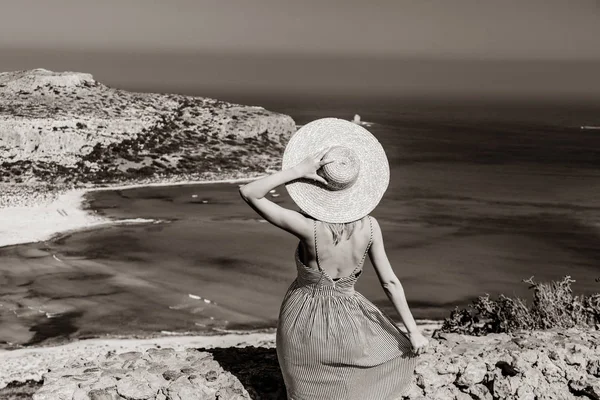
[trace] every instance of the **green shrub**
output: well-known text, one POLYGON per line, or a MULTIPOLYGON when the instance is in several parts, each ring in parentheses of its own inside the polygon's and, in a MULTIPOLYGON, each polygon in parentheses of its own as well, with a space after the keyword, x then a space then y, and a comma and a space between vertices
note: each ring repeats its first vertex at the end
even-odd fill
POLYGON ((571 283, 576 282, 566 275, 561 281, 553 281, 549 283, 535 283, 532 277, 522 281, 530 284, 529 289, 533 289, 533 300, 530 307, 524 299, 508 297, 502 294, 495 300, 491 299, 489 295, 481 296, 465 309, 455 308, 444 321, 440 332, 450 332, 473 335, 484 335, 490 333, 507 333, 522 330, 542 330, 551 328, 594 327, 600 325, 600 293, 589 295, 572 295, 571 283))

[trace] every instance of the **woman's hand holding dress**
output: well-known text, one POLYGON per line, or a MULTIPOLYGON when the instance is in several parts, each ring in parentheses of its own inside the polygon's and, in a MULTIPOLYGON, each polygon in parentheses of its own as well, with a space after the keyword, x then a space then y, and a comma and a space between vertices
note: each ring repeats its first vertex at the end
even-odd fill
POLYGON ((419 331, 418 331, 411 333, 409 331, 408 336, 409 338, 415 354, 419 355, 425 352, 429 342, 429 340, 422 335, 419 331))

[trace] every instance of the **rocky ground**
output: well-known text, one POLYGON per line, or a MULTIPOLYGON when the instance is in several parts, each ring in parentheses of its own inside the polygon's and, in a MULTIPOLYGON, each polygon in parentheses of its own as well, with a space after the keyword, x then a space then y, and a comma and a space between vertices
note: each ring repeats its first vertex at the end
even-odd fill
POLYGON ((415 371, 416 384, 408 399, 454 399, 459 400, 482 399, 564 400, 571 399, 600 399, 600 330, 558 329, 557 330, 526 332, 514 334, 491 334, 479 337, 455 334, 437 334, 438 338, 431 342, 431 350, 422 357, 415 371))
POLYGON ((267 111, 263 108, 233 104, 213 99, 169 94, 135 93, 108 87, 96 81, 88 74, 69 72, 61 73, 38 69, 27 71, 0 73, 0 188, 2 192, 0 206, 22 205, 24 198, 52 198, 53 194, 48 185, 57 190, 79 186, 111 184, 223 179, 255 175, 277 166, 285 144, 296 127, 291 117, 267 111))
POLYGON ((249 393, 235 376, 222 368, 211 353, 194 349, 177 352, 172 349, 150 349, 143 353, 133 352, 118 354, 108 354, 105 359, 98 363, 76 363, 66 368, 44 374, 44 386, 32 396, 34 400, 83 399, 174 399, 249 399, 249 393))
MULTIPOLYGON (((600 331, 571 329, 527 332, 512 334, 492 334, 480 337, 454 334, 437 333, 430 343, 430 350, 422 356, 416 368, 412 387, 404 400, 480 400, 513 399, 536 400, 600 399, 600 331)), ((148 349, 144 351, 119 353, 110 352, 90 361, 75 358, 64 368, 46 373, 41 382, 31 381, 23 387, 15 383, 4 389, 4 394, 38 390, 32 398, 39 400, 48 399, 173 399, 285 399, 285 388, 278 365, 273 342, 266 342, 259 346, 175 350, 166 348, 148 349)))

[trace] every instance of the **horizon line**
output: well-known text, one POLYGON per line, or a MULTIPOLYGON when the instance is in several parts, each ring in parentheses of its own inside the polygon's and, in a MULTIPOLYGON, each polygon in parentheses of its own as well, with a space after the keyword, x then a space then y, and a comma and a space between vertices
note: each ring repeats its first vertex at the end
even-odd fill
POLYGON ((600 63, 600 57, 580 58, 567 58, 542 56, 532 57, 521 57, 487 56, 449 53, 443 54, 412 53, 400 54, 370 53, 362 53, 307 51, 301 50, 297 51, 245 50, 215 49, 210 48, 193 50, 171 49, 160 49, 154 50, 142 48, 138 49, 128 49, 120 48, 116 49, 100 48, 87 49, 73 48, 11 47, 7 46, 0 46, 0 52, 15 52, 47 54, 61 53, 76 54, 93 54, 104 55, 108 54, 136 56, 191 56, 244 57, 255 57, 259 56, 277 58, 310 58, 360 60, 371 59, 375 61, 425 61, 466 62, 539 62, 562 63, 600 63))

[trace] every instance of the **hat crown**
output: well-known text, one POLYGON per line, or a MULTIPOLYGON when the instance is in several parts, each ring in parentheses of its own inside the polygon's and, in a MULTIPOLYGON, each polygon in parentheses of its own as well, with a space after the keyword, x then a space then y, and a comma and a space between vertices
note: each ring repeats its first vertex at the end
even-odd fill
POLYGON ((352 186, 356 181, 360 172, 360 160, 356 152, 349 148, 344 146, 334 146, 323 157, 325 161, 333 161, 323 166, 321 175, 328 183, 327 188, 334 191, 346 189, 352 186))

